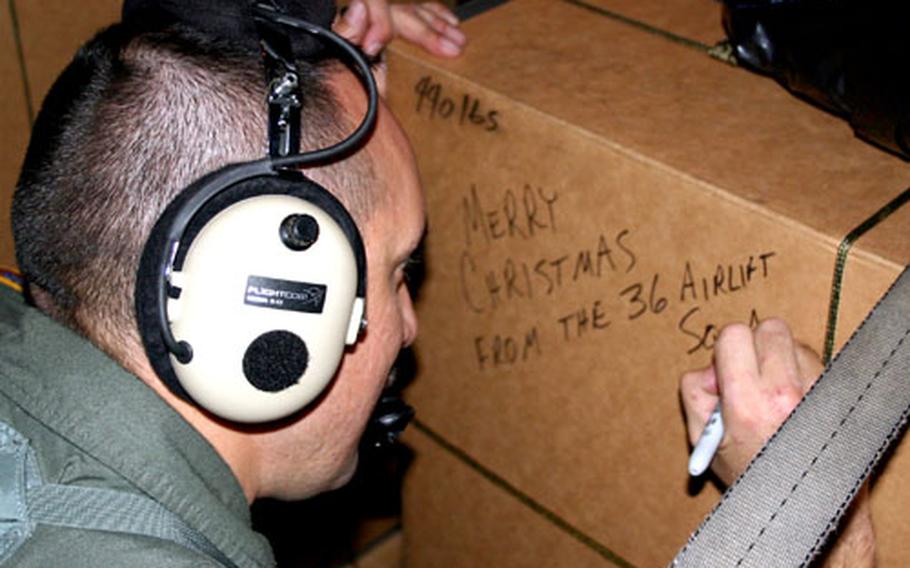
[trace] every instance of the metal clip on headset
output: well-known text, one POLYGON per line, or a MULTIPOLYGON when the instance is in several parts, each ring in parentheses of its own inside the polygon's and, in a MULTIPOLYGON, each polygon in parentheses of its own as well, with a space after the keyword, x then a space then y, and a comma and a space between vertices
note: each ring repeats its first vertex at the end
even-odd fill
POLYGON ((302 104, 299 93, 299 76, 290 43, 284 35, 271 33, 263 26, 259 24, 260 43, 266 58, 269 81, 268 103, 269 107, 269 155, 273 157, 284 157, 300 152, 300 135, 301 125, 300 112, 302 104))
POLYGON ((269 112, 276 115, 274 120, 270 120, 270 125, 275 124, 279 132, 270 133, 270 155, 283 157, 299 151, 300 113, 301 103, 297 95, 298 77, 295 72, 287 72, 272 80, 270 85, 269 102, 269 112))

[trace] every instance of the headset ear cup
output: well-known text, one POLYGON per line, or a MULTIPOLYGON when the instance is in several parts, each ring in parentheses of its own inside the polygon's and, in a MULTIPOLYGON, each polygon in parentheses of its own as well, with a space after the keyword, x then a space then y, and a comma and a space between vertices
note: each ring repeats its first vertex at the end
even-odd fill
POLYGON ((174 263, 173 283, 182 288, 179 299, 168 300, 168 312, 174 336, 192 345, 194 358, 184 365, 174 359, 161 339, 156 292, 161 277, 154 269, 167 241, 165 228, 172 213, 170 206, 151 235, 140 263, 136 293, 137 320, 151 365, 172 391, 222 417, 241 422, 262 422, 280 418, 298 410, 317 397, 331 380, 343 353, 351 313, 365 291, 365 256, 359 234, 345 209, 325 190, 301 175, 292 174, 247 179, 218 193, 198 213, 184 232, 174 263), (318 218, 322 234, 311 249, 296 250, 283 242, 280 229, 283 220, 293 213, 318 218), (325 305, 306 304, 321 293, 325 305))

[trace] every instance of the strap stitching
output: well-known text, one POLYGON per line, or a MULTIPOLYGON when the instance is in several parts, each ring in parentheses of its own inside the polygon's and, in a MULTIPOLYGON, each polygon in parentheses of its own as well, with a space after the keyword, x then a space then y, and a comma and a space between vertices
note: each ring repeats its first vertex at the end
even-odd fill
POLYGON ((815 555, 826 539, 825 537, 836 528, 836 522, 852 502, 853 498, 874 467, 888 449, 896 436, 902 431, 910 413, 910 407, 906 407, 902 413, 899 420, 894 424, 882 443, 877 450, 872 459, 865 467, 862 474, 856 481, 848 494, 838 508, 834 516, 830 519, 825 528, 804 558, 800 566, 805 566, 815 555))
MULTIPOLYGON (((850 417, 871 387, 903 344, 910 332, 910 328, 907 328, 903 335, 889 354, 883 361, 879 369, 867 383, 864 388, 830 436, 815 455, 796 483, 792 486, 788 495, 783 499, 774 512, 747 548, 741 558, 737 561, 736 566, 741 566, 744 561, 788 502, 820 458, 826 451, 843 426, 850 417)), ((840 517, 846 506, 843 501, 838 509, 836 514, 828 523, 823 534, 819 536, 810 552, 803 561, 803 566, 807 558, 811 558, 824 539, 829 533, 834 521, 840 517)), ((870 468, 872 464, 867 464, 862 477, 856 481, 849 497, 853 496, 865 478, 865 474, 870 468)), ((906 410, 902 416, 906 416, 906 410)), ((893 435, 893 429, 889 437, 893 435)), ((850 502, 849 498, 846 503, 850 502)))
MULTIPOLYGON (((77 418, 69 417, 60 413, 60 409, 46 401, 35 398, 31 394, 12 382, 0 380, 3 384, 3 390, 13 390, 15 395, 9 396, 1 391, 0 395, 13 401, 30 416, 54 417, 53 425, 46 425, 59 436, 94 457, 99 447, 94 443, 87 444, 83 437, 71 435, 83 431, 77 418), (20 401, 27 401, 28 411, 20 405, 20 401)), ((212 533, 217 533, 221 541, 233 545, 229 559, 237 554, 252 565, 261 565, 251 554, 238 545, 236 539, 231 539, 226 530, 219 522, 208 528, 212 533)), ((146 468, 138 474, 140 479, 146 484, 153 484, 157 490, 163 470, 159 468, 153 469, 146 468)), ((135 465, 119 456, 114 462, 118 468, 135 469, 135 465)), ((157 501, 158 497, 154 497, 144 488, 142 492, 157 501)), ((0 371, 0 379, 4 375, 0 371)), ((199 507, 193 507, 195 512, 199 507)))
MULTIPOLYGON (((707 515, 699 526, 690 536, 687 542, 672 561, 671 566, 677 566, 684 559, 703 531, 712 521, 716 514, 728 499, 733 491, 742 481, 747 473, 751 470, 753 466, 764 454, 768 446, 778 437, 781 427, 771 437, 747 466, 744 471, 727 490, 718 502, 707 515)), ((886 292, 876 303, 857 328, 841 350, 834 357, 831 361, 826 364, 826 368, 821 378, 815 382, 797 406, 791 413, 790 417, 801 408, 808 395, 812 393, 824 377, 854 341, 860 332, 877 312, 888 297, 896 290, 906 274, 910 271, 910 267, 906 267, 900 276, 894 281, 886 292)))

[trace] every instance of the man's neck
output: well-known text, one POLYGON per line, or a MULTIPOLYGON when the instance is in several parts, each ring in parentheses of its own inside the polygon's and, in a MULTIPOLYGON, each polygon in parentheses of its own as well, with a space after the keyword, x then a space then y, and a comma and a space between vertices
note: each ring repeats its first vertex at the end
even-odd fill
POLYGON ((130 358, 131 362, 123 366, 156 393, 202 435, 213 447, 230 468, 244 492, 248 503, 252 503, 259 492, 259 453, 251 437, 231 423, 219 419, 173 393, 156 375, 144 355, 139 358, 130 358), (137 359, 142 362, 136 364, 137 359))

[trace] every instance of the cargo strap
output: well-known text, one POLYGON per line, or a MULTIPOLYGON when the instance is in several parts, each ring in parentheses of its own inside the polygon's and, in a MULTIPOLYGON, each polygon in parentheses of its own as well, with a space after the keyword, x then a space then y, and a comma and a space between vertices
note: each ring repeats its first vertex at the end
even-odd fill
POLYGON ((203 535, 157 502, 143 495, 116 490, 78 486, 42 483, 35 456, 26 439, 7 424, 0 422, 0 563, 4 563, 32 534, 37 524, 147 536, 177 543, 207 556, 222 566, 232 568, 236 566, 203 535))
POLYGON ((910 274, 906 268, 806 396, 721 500, 670 565, 674 567, 784 567, 808 565, 819 552, 872 470, 900 435, 910 412, 910 341, 910 274))

